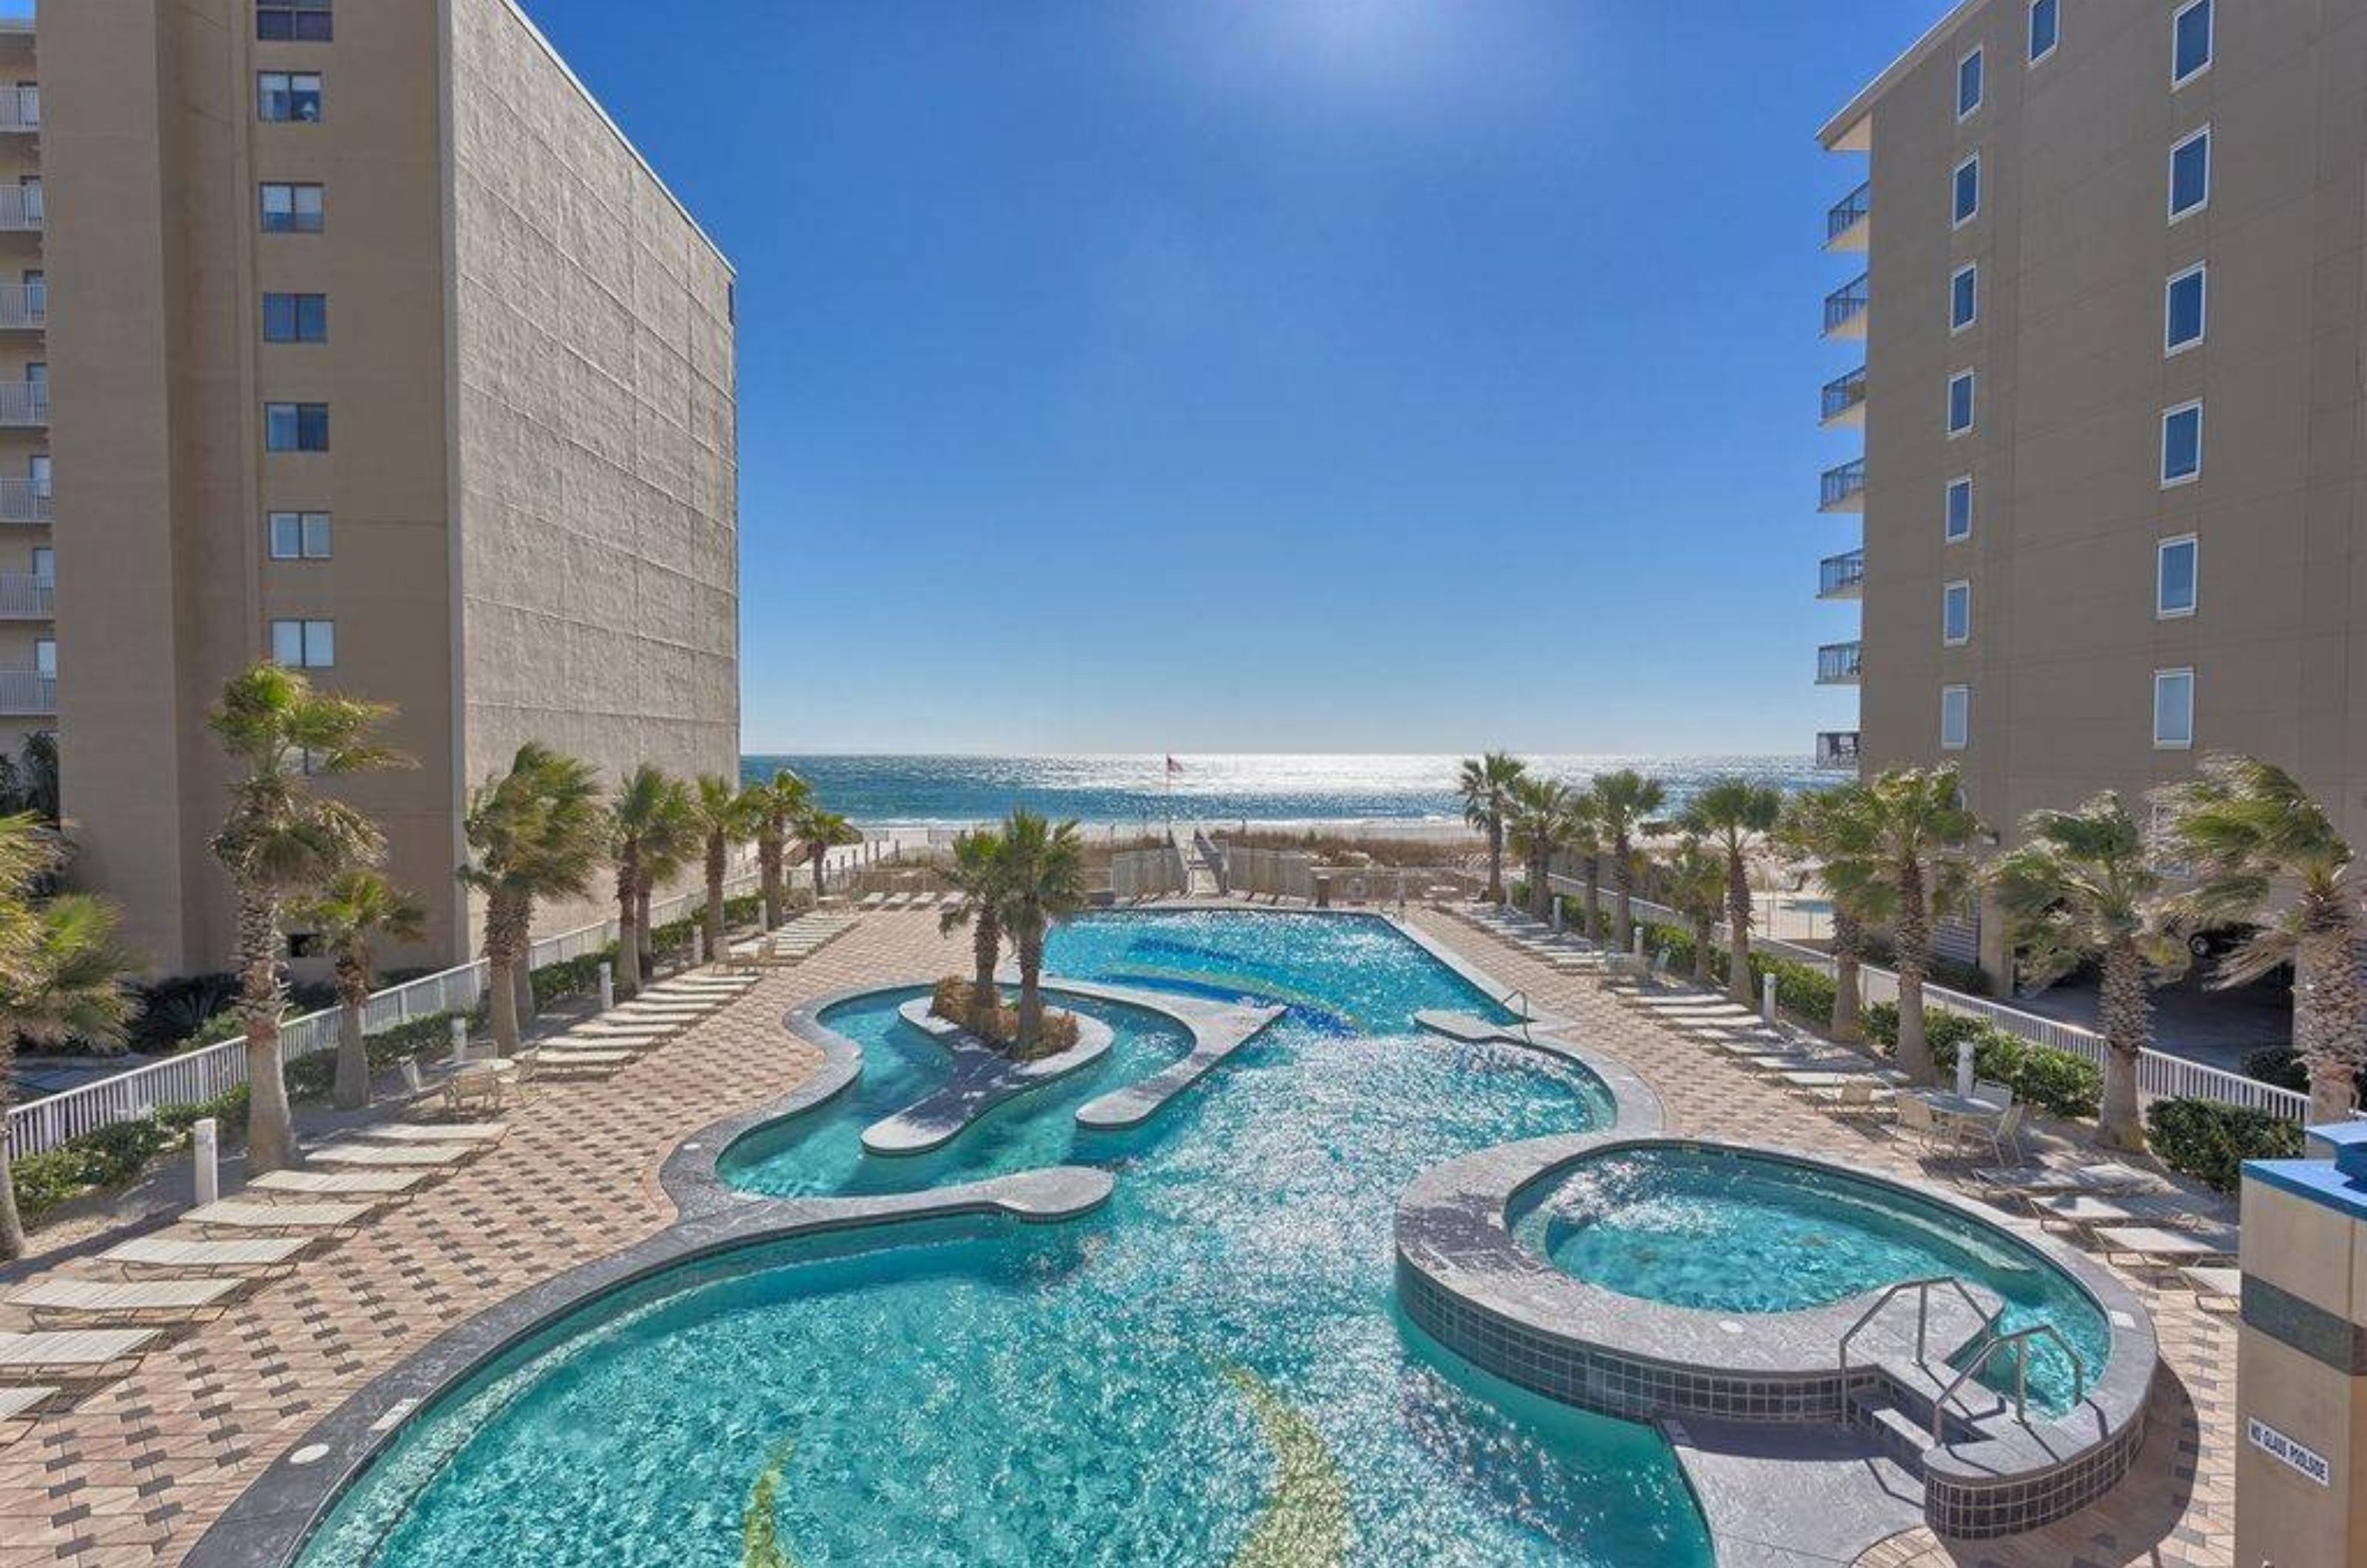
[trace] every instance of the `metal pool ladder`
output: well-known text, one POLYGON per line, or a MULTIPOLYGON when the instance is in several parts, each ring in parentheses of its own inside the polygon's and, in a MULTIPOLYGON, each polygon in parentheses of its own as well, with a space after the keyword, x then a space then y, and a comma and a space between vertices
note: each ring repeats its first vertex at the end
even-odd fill
POLYGON ((1522 1041, 1533 1046, 1535 1043, 1532 1032, 1532 1023, 1527 1004, 1529 999, 1525 988, 1517 988, 1499 998, 1499 1005, 1514 1013, 1520 1029, 1522 1041))
POLYGON ((1943 1274, 1898 1281, 1884 1290, 1843 1335, 1839 1343, 1840 1370, 1845 1378, 1850 1367, 1849 1352, 1851 1344, 1890 1303, 1905 1292, 1913 1292, 1917 1299, 1916 1359, 1920 1365, 1926 1360, 1931 1292, 1939 1286, 1953 1288, 1986 1325, 1991 1319, 1958 1276, 1943 1274))
POLYGON ((2014 1399, 2017 1421, 2027 1426, 2027 1380, 2030 1341, 2042 1335, 2055 1341, 2070 1361, 2074 1374, 2074 1404, 2085 1399, 2085 1369, 2077 1351, 2053 1325, 2042 1322, 1988 1338, 1974 1359, 1948 1385, 1933 1406, 1933 1442, 1940 1442, 1944 1408, 1966 1382, 1974 1378, 1997 1351, 2010 1344, 2016 1348, 2014 1399))

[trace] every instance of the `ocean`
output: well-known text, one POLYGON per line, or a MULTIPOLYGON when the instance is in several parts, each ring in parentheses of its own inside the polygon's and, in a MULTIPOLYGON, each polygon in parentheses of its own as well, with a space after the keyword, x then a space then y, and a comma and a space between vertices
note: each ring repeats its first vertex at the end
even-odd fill
MULTIPOLYGON (((1164 756, 750 755, 742 759, 742 777, 754 780, 787 766, 809 780, 830 807, 869 828, 968 824, 998 818, 1018 805, 1091 826, 1251 823, 1271 825, 1391 824, 1443 831, 1462 820, 1454 784, 1461 759, 1456 755, 1251 754, 1176 756, 1181 771, 1169 775, 1164 756)), ((1605 771, 1629 766, 1660 778, 1670 789, 1671 809, 1709 779, 1741 773, 1791 793, 1836 779, 1798 756, 1529 756, 1532 768, 1577 783, 1605 771)))

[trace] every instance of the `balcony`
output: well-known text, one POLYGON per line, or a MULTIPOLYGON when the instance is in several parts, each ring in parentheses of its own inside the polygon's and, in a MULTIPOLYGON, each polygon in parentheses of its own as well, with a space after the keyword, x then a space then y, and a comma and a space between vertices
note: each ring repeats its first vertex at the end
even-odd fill
POLYGON ((1856 686, 1860 678, 1861 642, 1851 642, 1820 646, 1818 651, 1817 684, 1821 685, 1856 686))
POLYGON ((1856 600, 1862 597, 1864 565, 1863 547, 1841 554, 1826 558, 1819 563, 1819 585, 1818 596, 1820 600, 1856 600))
POLYGON ((28 284, 0 284, 0 330, 20 330, 41 331, 46 329, 46 287, 44 283, 28 284))
POLYGON ((1870 241, 1870 182, 1862 185, 1828 210, 1828 251, 1862 252, 1869 248, 1870 241))
POLYGON ((1823 386, 1820 401, 1820 424, 1826 428, 1863 426, 1867 383, 1865 369, 1862 367, 1823 386))
POLYGON ((41 428, 49 424, 49 404, 46 384, 39 382, 20 381, 14 382, 0 381, 0 428, 41 428))
POLYGON ((42 194, 40 186, 0 186, 0 231, 40 232, 44 227, 42 194))
POLYGON ((1828 513, 1863 513, 1865 483, 1865 462, 1862 457, 1828 470, 1821 476, 1819 510, 1828 513))
POLYGON ((36 573, 0 573, 0 620, 45 620, 53 618, 54 581, 49 577, 36 573))
POLYGON ((48 716, 56 713, 56 676, 34 670, 0 670, 0 716, 48 716))
POLYGON ((51 523, 52 501, 48 482, 28 479, 0 479, 0 522, 38 525, 51 523))
POLYGON ((10 88, 0 88, 0 133, 37 133, 40 127, 40 95, 38 85, 24 85, 10 88))
POLYGON ((1818 733, 1816 738, 1814 766, 1822 769, 1842 769, 1854 770, 1860 762, 1860 731, 1829 731, 1818 733))
POLYGON ((1825 298, 1822 335, 1832 340, 1863 340, 1866 333, 1866 318, 1870 303, 1868 276, 1863 275, 1825 298))

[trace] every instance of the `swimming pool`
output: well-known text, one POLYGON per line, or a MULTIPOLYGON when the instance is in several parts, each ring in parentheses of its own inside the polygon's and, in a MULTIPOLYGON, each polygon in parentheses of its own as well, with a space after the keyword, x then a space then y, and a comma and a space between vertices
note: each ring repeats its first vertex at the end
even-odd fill
MULTIPOLYGON (((2007 1233, 1920 1199, 1903 1188, 1793 1162, 1727 1149, 1660 1145, 1590 1156, 1551 1183, 1524 1195, 1512 1215, 1515 1235, 1572 1276, 1624 1295, 1700 1310, 1759 1314, 1818 1308, 1903 1280, 1946 1274, 1971 1280, 2002 1298, 2001 1329, 2008 1331, 2044 1321, 2070 1340, 2092 1386, 2111 1352, 2111 1327, 2097 1303, 2056 1266, 2007 1233)), ((2069 1408, 2075 1387, 2074 1371, 2060 1348, 2043 1337, 2033 1342, 2030 1387, 2033 1404, 2055 1415, 2069 1408)), ((2011 1362, 1999 1358, 1983 1378, 2010 1387, 2011 1362)))
POLYGON ((905 991, 852 998, 821 1019, 866 1051, 857 1084, 812 1110, 743 1137, 718 1163, 724 1180, 762 1192, 801 1195, 906 1190, 1061 1162, 1115 1171, 1115 1194, 1095 1214, 1059 1225, 941 1220, 760 1247, 672 1270, 579 1309, 474 1374, 413 1421, 345 1495, 304 1552, 307 1564, 617 1563, 1449 1563, 1707 1564, 1711 1548, 1672 1454, 1650 1429, 1548 1402, 1484 1377, 1409 1331, 1393 1300, 1391 1224, 1398 1191, 1422 1168, 1481 1146, 1608 1124, 1612 1104, 1591 1074, 1512 1046, 1455 1044, 1414 1030, 1415 1010, 1490 1010, 1487 994, 1377 919, 1230 912, 1088 917, 1054 934, 1049 961, 1056 974, 1230 999, 1248 994, 1289 1004, 1282 1020, 1138 1129, 1104 1133, 1077 1126, 1076 1106, 1175 1059, 1188 1040, 1172 1022, 1134 1007, 1086 1002, 1118 1035, 1105 1062, 1005 1104, 933 1156, 884 1159, 860 1151, 859 1131, 936 1082, 935 1047, 892 1016, 905 991))

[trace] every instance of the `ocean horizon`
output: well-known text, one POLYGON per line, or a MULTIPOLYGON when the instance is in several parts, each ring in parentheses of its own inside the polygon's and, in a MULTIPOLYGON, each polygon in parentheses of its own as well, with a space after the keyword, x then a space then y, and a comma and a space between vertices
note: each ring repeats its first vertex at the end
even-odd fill
MULTIPOLYGON (((994 820, 1018 806, 1093 827, 1243 824, 1260 825, 1395 824, 1436 829, 1462 819, 1454 784, 1462 754, 1175 754, 1179 771, 1170 774, 1164 754, 921 755, 751 753, 742 759, 742 779, 754 780, 786 766, 809 781, 827 806, 866 827, 937 827, 994 820)), ((1674 808, 1712 778, 1740 773, 1790 793, 1830 782, 1836 775, 1796 755, 1535 754, 1523 757, 1535 770, 1577 784, 1601 773, 1631 767, 1662 779, 1674 808)))

